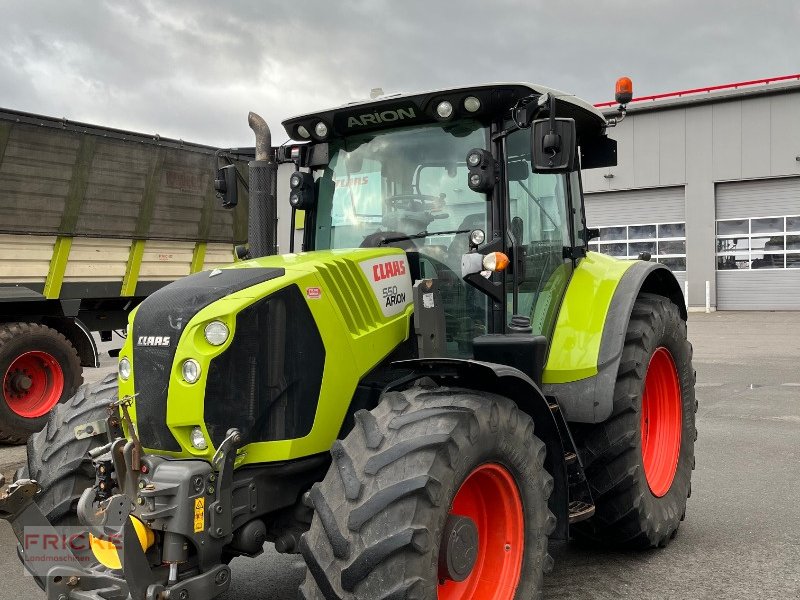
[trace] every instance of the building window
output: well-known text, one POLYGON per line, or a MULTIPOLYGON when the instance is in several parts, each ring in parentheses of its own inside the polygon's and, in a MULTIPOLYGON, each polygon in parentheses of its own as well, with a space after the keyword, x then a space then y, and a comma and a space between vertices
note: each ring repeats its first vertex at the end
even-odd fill
POLYGON ((654 261, 661 263, 674 271, 681 272, 686 271, 686 245, 685 222, 672 223, 640 224, 600 227, 600 237, 590 242, 589 246, 590 250, 625 259, 637 259, 642 252, 648 252, 654 261))
POLYGON ((745 219, 728 219, 716 221, 716 253, 718 270, 787 269, 800 269, 800 216, 779 216, 775 217, 761 217, 745 219))

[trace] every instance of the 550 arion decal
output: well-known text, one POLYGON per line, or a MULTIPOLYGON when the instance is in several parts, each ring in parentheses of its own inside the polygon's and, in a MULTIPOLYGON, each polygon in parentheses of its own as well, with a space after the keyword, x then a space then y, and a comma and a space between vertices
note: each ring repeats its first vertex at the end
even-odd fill
POLYGON ((407 260, 405 256, 391 256, 363 261, 359 264, 369 283, 385 317, 393 316, 401 313, 412 300, 412 284, 407 260))

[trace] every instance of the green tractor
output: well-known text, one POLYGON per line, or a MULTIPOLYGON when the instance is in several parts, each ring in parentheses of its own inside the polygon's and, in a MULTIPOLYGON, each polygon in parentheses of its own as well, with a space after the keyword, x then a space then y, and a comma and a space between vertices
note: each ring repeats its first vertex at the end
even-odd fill
MULTIPOLYGON (((282 123, 293 142, 274 149, 266 122, 250 114, 257 141, 249 168, 250 236, 246 260, 179 280, 150 295, 131 316, 117 374, 79 391, 28 444, 28 463, 0 501, 0 516, 10 521, 20 542, 19 555, 51 600, 207 600, 229 589, 232 558, 257 556, 269 540, 279 552, 302 554, 308 570, 299 592, 304 599, 525 599, 541 597, 550 540, 578 539, 604 547, 643 549, 667 545, 684 517, 694 462, 695 384, 682 290, 667 267, 647 260, 621 261, 589 251, 579 169, 616 165, 616 145, 605 134, 616 123, 576 97, 533 84, 495 84, 381 98, 292 118, 282 123), (274 256, 278 163, 292 169, 288 202, 305 213, 303 252, 274 256), (68 526, 81 533, 40 560, 36 543, 68 526)), ((237 172, 221 168, 216 184, 226 206, 236 204, 237 172)), ((624 85, 617 90, 621 119, 631 95, 624 85)))

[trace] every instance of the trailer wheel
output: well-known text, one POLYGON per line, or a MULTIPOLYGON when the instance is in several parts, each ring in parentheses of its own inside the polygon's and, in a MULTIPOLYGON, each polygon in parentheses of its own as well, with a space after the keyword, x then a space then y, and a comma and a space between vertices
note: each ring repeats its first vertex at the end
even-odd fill
POLYGON ((615 390, 612 416, 603 423, 577 430, 576 436, 582 449, 585 471, 596 505, 595 517, 571 528, 578 539, 601 545, 637 549, 665 546, 676 534, 680 521, 684 518, 695 461, 694 455, 696 402, 695 397, 695 374, 692 364, 692 348, 687 339, 686 324, 675 305, 663 296, 643 293, 636 301, 627 331, 615 390))
POLYGON ((33 432, 38 431, 47 423, 48 413, 59 403, 72 396, 83 381, 81 364, 77 351, 67 338, 52 328, 37 323, 7 323, 0 326, 0 443, 24 443, 33 432))
POLYGON ((309 570, 300 590, 305 600, 417 598, 503 600, 541 598, 543 574, 553 563, 547 552, 548 537, 556 525, 547 504, 554 482, 543 466, 546 451, 543 443, 534 435, 534 422, 508 399, 495 395, 438 386, 426 377, 408 390, 387 392, 376 409, 356 413, 356 426, 345 440, 333 443, 333 463, 323 482, 315 484, 307 496, 316 511, 310 528, 299 544, 309 570))

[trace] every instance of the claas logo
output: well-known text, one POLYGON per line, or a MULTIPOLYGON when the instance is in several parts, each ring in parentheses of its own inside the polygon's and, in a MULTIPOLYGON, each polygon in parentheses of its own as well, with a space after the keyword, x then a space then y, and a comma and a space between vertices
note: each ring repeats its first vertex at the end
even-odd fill
POLYGON ((373 266, 373 278, 375 282, 402 275, 406 273, 405 261, 399 260, 395 260, 377 264, 373 266))

